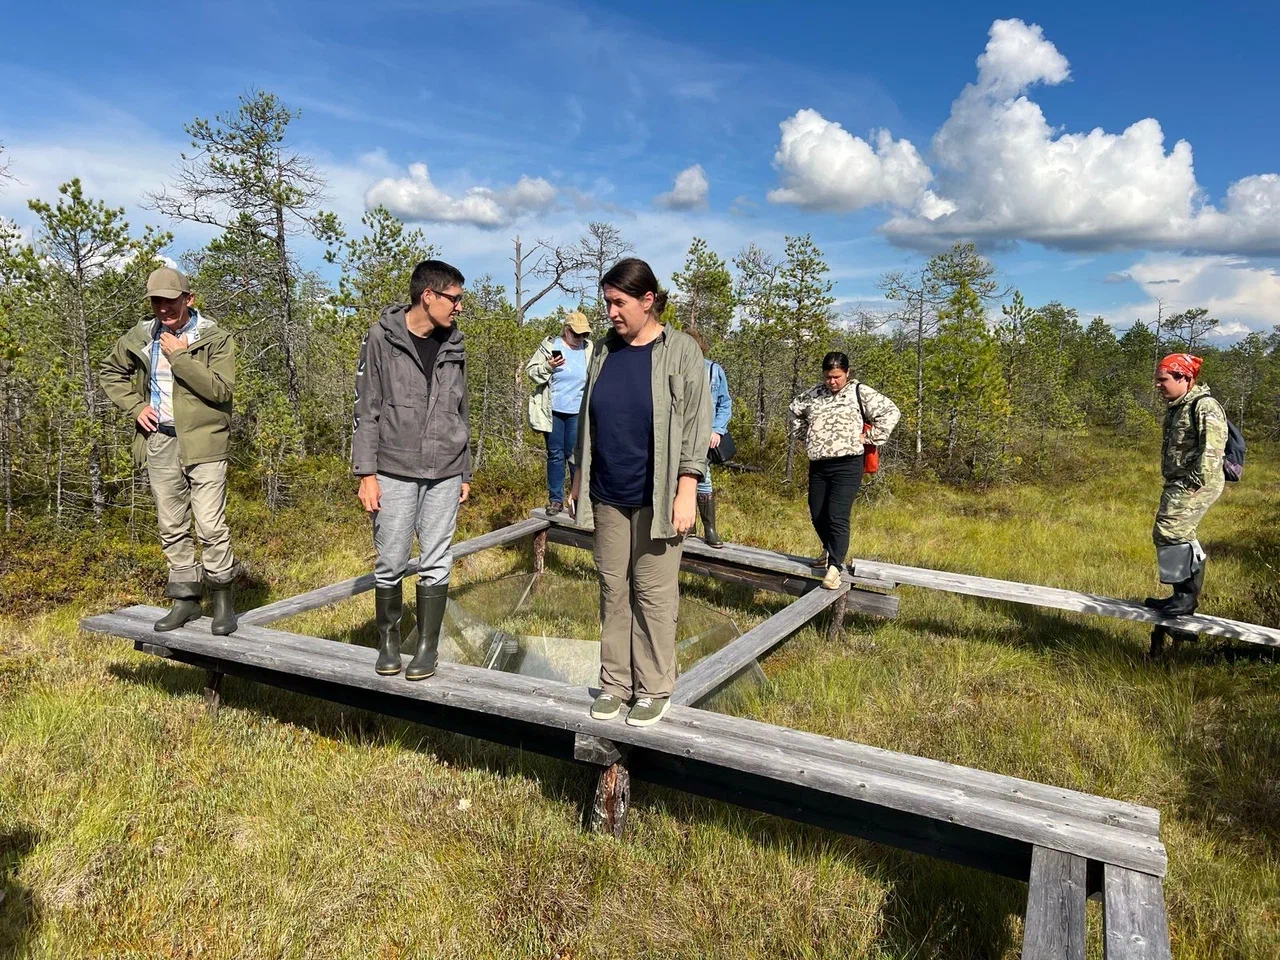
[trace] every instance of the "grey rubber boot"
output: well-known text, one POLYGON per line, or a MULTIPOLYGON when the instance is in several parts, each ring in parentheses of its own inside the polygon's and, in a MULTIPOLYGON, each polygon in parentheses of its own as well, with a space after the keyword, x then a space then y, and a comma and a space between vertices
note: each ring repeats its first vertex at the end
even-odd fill
POLYGON ((697 494, 697 501, 698 510, 703 526, 703 540, 708 546, 720 548, 724 545, 718 534, 716 526, 716 492, 708 494, 697 494))
POLYGON ((1203 562, 1190 578, 1174 585, 1174 594, 1161 609, 1166 616, 1187 616, 1192 614, 1197 610, 1199 598, 1203 588, 1205 566, 1203 562))
POLYGON ((167 632, 178 628, 200 617, 201 612, 202 584, 198 581, 170 582, 166 585, 165 596, 175 601, 171 610, 154 624, 154 630, 158 632, 167 632))
POLYGON ((436 673, 439 635, 447 602, 448 583, 425 585, 419 581, 416 586, 417 645, 415 653, 405 672, 406 680, 419 680, 428 678, 436 673))
POLYGON ((379 675, 390 676, 398 674, 402 668, 401 653, 401 625, 403 598, 403 583, 390 587, 375 587, 375 599, 376 621, 379 634, 379 654, 374 669, 379 675))

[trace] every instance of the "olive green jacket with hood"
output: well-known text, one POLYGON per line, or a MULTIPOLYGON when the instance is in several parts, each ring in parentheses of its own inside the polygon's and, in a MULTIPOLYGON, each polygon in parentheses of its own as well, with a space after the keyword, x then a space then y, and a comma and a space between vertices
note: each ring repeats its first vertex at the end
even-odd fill
MULTIPOLYGON (((210 319, 193 310, 200 330, 199 338, 189 346, 172 354, 169 361, 173 377, 173 418, 182 462, 186 467, 229 459, 233 391, 236 365, 236 345, 231 335, 210 319)), ((151 343, 160 333, 160 324, 155 318, 140 321, 116 341, 114 347, 100 367, 100 383, 111 401, 134 421, 135 433, 131 448, 134 464, 145 467, 148 434, 135 421, 151 400, 151 343)))

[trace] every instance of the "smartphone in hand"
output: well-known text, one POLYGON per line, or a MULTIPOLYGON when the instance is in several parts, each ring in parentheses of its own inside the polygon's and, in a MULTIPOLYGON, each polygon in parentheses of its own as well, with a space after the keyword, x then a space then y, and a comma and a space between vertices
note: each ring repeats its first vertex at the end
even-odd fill
POLYGON ((551 352, 551 357, 557 360, 562 358, 562 352, 558 349, 553 349, 551 352))

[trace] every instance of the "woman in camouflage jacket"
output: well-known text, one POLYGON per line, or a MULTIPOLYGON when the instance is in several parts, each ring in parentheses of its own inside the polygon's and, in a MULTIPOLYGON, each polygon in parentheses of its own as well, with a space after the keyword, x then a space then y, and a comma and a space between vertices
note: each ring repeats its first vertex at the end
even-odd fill
POLYGON ((889 438, 901 415, 893 401, 869 387, 849 378, 849 359, 843 352, 830 352, 823 359, 824 382, 794 399, 790 405, 795 435, 804 441, 809 460, 808 498, 811 520, 825 551, 814 563, 815 568, 826 568, 823 587, 836 590, 841 582, 841 571, 849 546, 851 509, 863 478, 864 443, 883 445, 889 438), (870 429, 864 436, 863 410, 870 429))

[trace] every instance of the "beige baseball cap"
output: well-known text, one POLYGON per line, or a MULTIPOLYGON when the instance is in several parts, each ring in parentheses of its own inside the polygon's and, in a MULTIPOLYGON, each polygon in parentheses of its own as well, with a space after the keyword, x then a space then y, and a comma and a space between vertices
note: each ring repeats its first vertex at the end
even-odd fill
POLYGON ((181 272, 168 266, 158 268, 150 273, 147 280, 147 297, 160 297, 168 299, 172 299, 191 292, 191 288, 188 278, 181 272))
POLYGON ((587 317, 581 312, 574 311, 567 314, 565 318, 565 323, 573 333, 580 335, 584 335, 591 332, 591 324, 587 317))

